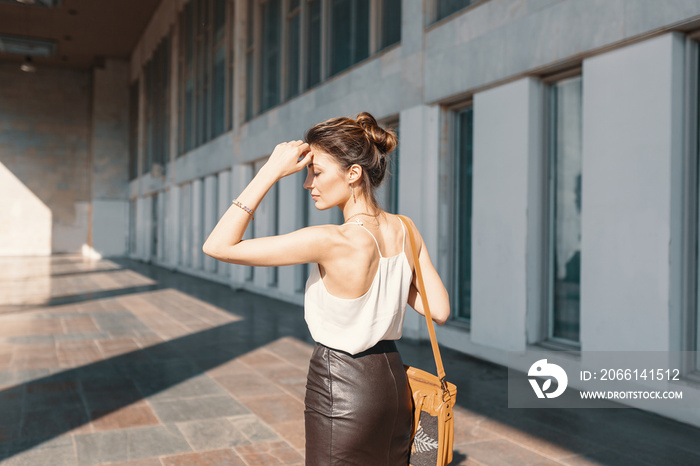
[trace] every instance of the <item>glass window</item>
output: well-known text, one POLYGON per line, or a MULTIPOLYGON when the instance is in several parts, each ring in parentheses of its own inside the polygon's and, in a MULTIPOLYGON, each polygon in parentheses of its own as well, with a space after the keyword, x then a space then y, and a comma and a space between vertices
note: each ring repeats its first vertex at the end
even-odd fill
POLYGON ((548 243, 549 251, 549 339, 560 340, 571 343, 578 343, 580 335, 580 284, 581 238, 582 126, 582 80, 580 75, 557 82, 549 87, 549 93, 549 229, 548 243))
POLYGON ((192 0, 186 4, 181 16, 180 76, 182 84, 180 97, 180 155, 185 153, 221 134, 232 126, 232 101, 230 89, 233 85, 233 49, 227 29, 232 17, 227 10, 230 3, 226 0, 192 0))
POLYGON ((332 0, 331 5, 331 74, 335 74, 353 65, 369 56, 369 15, 370 9, 369 0, 332 0))
POLYGON ((290 10, 287 15, 287 42, 288 46, 287 59, 287 69, 288 73, 287 80, 286 97, 289 98, 296 96, 299 92, 300 48, 300 36, 301 18, 299 0, 289 2, 290 10))
POLYGON ((129 180, 137 179, 138 173, 138 129, 139 107, 139 81, 136 81, 130 85, 129 120, 129 180))
POLYGON ((401 13, 402 0, 384 0, 382 3, 382 20, 381 47, 384 48, 394 44, 400 41, 401 32, 402 12, 401 13))
POLYGON ((281 0, 269 0, 262 5, 262 37, 261 60, 261 111, 264 111, 280 103, 281 99, 280 92, 281 28, 281 0))
POLYGON ((474 4, 479 2, 483 0, 437 0, 436 21, 444 18, 452 14, 473 4, 474 4))
POLYGON ((306 28, 308 35, 306 47, 306 53, 307 57, 306 66, 306 79, 305 88, 310 88, 317 84, 321 81, 321 35, 322 31, 321 10, 321 0, 310 0, 308 3, 308 28, 306 28))
MULTIPOLYGON (((388 163, 384 180, 376 192, 377 199, 381 207, 388 212, 393 213, 399 213, 398 202, 398 187, 399 153, 400 145, 395 150, 388 154, 388 163)), ((387 125, 387 129, 395 132, 398 138, 399 134, 398 124, 387 125)))
POLYGON ((455 279, 455 317, 459 320, 469 320, 471 316, 471 263, 472 217, 473 156, 473 109, 469 107, 458 111, 455 116, 455 183, 454 187, 455 197, 455 236, 454 248, 456 255, 454 275, 455 279))
POLYGON ((217 49, 215 56, 215 60, 213 79, 213 136, 215 137, 223 133, 225 128, 226 78, 226 48, 222 46, 217 49))

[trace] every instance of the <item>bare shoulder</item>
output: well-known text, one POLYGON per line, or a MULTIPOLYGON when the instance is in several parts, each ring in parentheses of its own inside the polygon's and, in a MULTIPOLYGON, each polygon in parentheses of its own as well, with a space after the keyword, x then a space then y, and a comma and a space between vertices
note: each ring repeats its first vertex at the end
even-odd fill
MULTIPOLYGON (((418 245, 420 251, 420 245, 421 245, 423 241, 420 232, 415 224, 411 218, 407 216, 403 215, 401 215, 402 219, 403 219, 407 221, 407 225, 406 226, 410 229, 411 229, 415 237, 416 242, 418 245)), ((399 217, 398 215, 394 215, 394 216, 399 217)))

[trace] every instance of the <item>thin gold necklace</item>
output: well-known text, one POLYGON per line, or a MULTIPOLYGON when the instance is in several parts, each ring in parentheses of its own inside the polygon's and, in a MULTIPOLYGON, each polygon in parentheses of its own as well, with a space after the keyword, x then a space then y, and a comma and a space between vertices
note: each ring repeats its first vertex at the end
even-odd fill
POLYGON ((362 212, 353 215, 347 218, 344 223, 346 223, 352 218, 358 215, 366 215, 377 218, 380 214, 380 213, 375 214, 375 215, 364 212, 362 212))

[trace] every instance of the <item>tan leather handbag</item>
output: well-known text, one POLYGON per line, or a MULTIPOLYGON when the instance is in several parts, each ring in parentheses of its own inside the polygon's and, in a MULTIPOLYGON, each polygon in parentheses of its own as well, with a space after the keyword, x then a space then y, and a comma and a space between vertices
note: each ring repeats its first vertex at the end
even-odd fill
POLYGON ((445 380, 445 373, 440 354, 422 275, 419 265, 419 261, 415 238, 410 223, 406 217, 399 215, 408 230, 414 258, 417 285, 421 296, 437 370, 437 376, 417 368, 409 366, 405 366, 408 382, 413 396, 414 408, 413 434, 411 443, 410 466, 444 466, 452 461, 453 451, 454 429, 453 408, 456 398, 457 389, 455 385, 445 380))

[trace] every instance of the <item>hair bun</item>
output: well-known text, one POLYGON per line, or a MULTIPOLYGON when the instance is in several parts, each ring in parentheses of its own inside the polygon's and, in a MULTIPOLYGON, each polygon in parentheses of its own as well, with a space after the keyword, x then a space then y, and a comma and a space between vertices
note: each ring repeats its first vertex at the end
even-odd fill
POLYGON ((369 112, 361 112, 356 116, 356 121, 364 130, 370 141, 375 144, 382 156, 385 155, 395 149, 398 143, 398 139, 396 135, 393 131, 384 129, 379 126, 375 118, 369 112))

